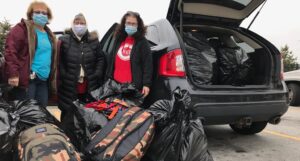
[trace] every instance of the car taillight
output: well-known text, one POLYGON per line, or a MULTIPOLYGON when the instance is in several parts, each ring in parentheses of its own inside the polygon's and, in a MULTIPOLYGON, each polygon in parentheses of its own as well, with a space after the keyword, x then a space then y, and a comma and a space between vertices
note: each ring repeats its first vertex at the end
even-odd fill
POLYGON ((281 52, 280 54, 281 68, 280 75, 280 79, 283 80, 284 80, 284 66, 283 59, 283 55, 281 52))
POLYGON ((164 55, 160 58, 159 75, 163 76, 174 77, 183 77, 186 75, 184 67, 183 60, 182 50, 180 49, 176 49, 174 50, 173 50, 164 55))

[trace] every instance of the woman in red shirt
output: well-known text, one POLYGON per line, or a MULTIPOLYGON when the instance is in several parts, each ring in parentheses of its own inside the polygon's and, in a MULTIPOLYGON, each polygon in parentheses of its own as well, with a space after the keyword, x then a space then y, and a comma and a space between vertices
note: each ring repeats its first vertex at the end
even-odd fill
POLYGON ((153 65, 151 51, 147 40, 145 37, 146 29, 144 25, 143 21, 138 13, 130 11, 128 11, 122 18, 120 23, 116 30, 114 35, 116 40, 112 51, 108 56, 108 64, 107 77, 116 81, 120 83, 133 83, 137 89, 140 89, 145 98, 149 93, 152 80, 153 65))

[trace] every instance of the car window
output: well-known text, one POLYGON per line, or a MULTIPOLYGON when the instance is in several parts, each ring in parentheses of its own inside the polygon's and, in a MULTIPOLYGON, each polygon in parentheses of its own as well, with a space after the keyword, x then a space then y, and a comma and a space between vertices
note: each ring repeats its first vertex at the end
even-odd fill
POLYGON ((111 32, 111 34, 104 43, 103 46, 102 50, 108 52, 109 46, 109 45, 113 43, 110 43, 112 39, 113 35, 111 32))
POLYGON ((254 48, 253 48, 246 43, 244 42, 240 43, 237 43, 237 45, 241 48, 247 53, 251 53, 255 52, 254 48))
POLYGON ((115 38, 112 33, 111 37, 111 41, 110 39, 107 51, 107 54, 111 53, 113 49, 113 45, 115 44, 115 38))
POLYGON ((116 28, 118 24, 116 23, 114 23, 104 35, 100 42, 101 46, 102 46, 102 50, 106 53, 109 53, 111 51, 113 43, 114 43, 114 36, 113 36, 115 29, 116 28))
POLYGON ((231 38, 235 41, 237 45, 241 48, 247 53, 251 53, 255 52, 255 49, 249 45, 249 44, 234 36, 231 36, 231 38))

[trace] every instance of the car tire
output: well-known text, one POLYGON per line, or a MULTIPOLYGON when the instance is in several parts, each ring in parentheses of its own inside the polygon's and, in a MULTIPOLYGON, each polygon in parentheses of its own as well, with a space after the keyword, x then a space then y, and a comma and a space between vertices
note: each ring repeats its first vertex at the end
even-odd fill
POLYGON ((294 83, 288 83, 287 86, 288 86, 289 94, 289 101, 291 106, 295 106, 300 105, 300 86, 298 84, 294 83))
POLYGON ((250 135, 255 134, 260 132, 266 127, 267 123, 268 122, 262 121, 264 122, 253 122, 250 126, 244 127, 239 127, 235 124, 230 124, 230 127, 236 132, 240 134, 246 135, 250 135))

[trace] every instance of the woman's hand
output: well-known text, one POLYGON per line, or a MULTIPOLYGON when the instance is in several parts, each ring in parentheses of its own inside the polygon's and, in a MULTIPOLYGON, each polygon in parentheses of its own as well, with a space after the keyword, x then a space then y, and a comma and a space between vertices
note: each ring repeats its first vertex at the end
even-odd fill
POLYGON ((20 86, 19 85, 19 77, 13 77, 8 79, 8 84, 14 87, 20 86))
POLYGON ((143 86, 142 93, 145 98, 149 93, 150 91, 150 88, 146 86, 143 86))

